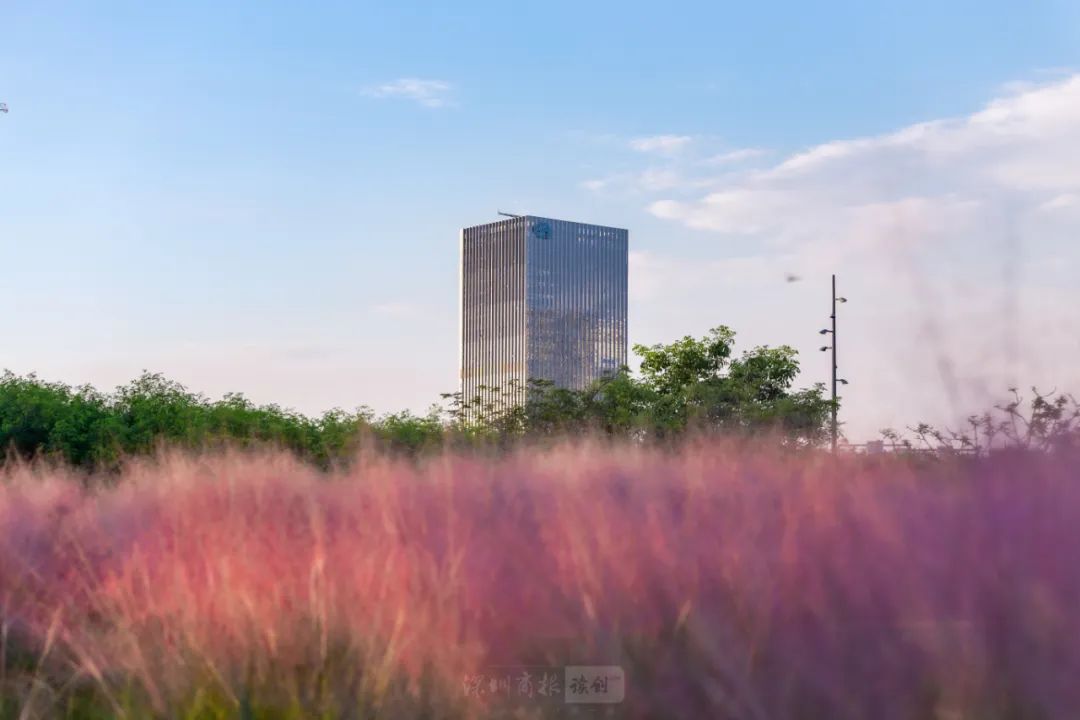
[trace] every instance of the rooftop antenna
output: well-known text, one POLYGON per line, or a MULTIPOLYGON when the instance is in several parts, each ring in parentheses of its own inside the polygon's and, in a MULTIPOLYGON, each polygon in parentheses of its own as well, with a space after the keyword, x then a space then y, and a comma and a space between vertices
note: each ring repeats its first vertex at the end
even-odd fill
POLYGON ((500 210, 496 210, 498 215, 512 218, 516 218, 521 217, 520 215, 508 213, 504 212, 500 210))

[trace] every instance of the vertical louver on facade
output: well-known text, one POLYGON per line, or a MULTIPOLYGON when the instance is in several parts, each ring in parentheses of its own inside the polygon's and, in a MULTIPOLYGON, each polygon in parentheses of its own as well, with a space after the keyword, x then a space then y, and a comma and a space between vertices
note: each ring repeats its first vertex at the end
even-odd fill
POLYGON ((581 389, 607 373, 613 373, 627 363, 627 292, 628 230, 528 216, 524 216, 464 229, 461 233, 461 334, 460 365, 461 393, 466 400, 521 402, 528 379, 547 380, 561 387, 581 389))

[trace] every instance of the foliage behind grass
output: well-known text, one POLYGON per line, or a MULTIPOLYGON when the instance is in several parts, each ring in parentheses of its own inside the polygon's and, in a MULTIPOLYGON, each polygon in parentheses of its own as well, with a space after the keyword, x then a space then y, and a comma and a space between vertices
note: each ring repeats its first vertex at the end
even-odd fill
POLYGON ((429 439, 423 433, 438 421, 402 413, 379 419, 363 408, 352 413, 334 409, 315 419, 274 405, 258 406, 237 393, 213 401, 157 374, 147 373, 112 393, 103 393, 87 385, 77 388, 5 372, 0 378, 0 442, 5 450, 21 458, 43 457, 57 459, 85 469, 115 469, 122 457, 151 454, 161 445, 202 449, 226 445, 278 447, 323 468, 352 456, 365 439, 383 440, 388 448, 412 451, 421 449, 429 439))
POLYGON ((86 469, 117 469, 120 458, 151 453, 161 445, 199 450, 225 446, 255 446, 284 449, 323 469, 355 457, 359 448, 417 456, 452 448, 510 447, 520 442, 601 433, 612 437, 672 440, 689 432, 778 433, 787 444, 812 445, 823 439, 832 403, 823 398, 823 386, 792 390, 800 366, 794 349, 758 347, 733 358, 734 332, 721 326, 702 339, 685 338, 670 345, 635 346, 643 360, 640 378, 625 368, 581 390, 559 388, 541 379, 529 379, 524 387, 483 388, 478 398, 449 393, 423 417, 406 411, 378 416, 362 407, 352 412, 335 409, 313 418, 273 405, 258 406, 237 393, 213 401, 157 374, 148 373, 108 394, 89 386, 75 387, 6 372, 0 375, 0 449, 20 458, 47 457, 86 469))
MULTIPOLYGON (((1 717, 487 718, 511 712, 496 700, 465 698, 463 678, 495 666, 623 665, 628 694, 613 716, 651 718, 976 718, 980 720, 1074 717, 1080 712, 1080 616, 1080 564, 1080 487, 1075 454, 1012 453, 966 462, 915 463, 898 457, 833 457, 815 452, 776 454, 774 448, 712 440, 661 453, 638 445, 563 445, 486 457, 439 453, 420 463, 369 454, 355 463, 323 473, 285 453, 225 451, 130 461, 119 479, 101 490, 61 467, 12 465, 0 485, 0 623, 5 641, 0 677, 1 717)), ((573 717, 571 706, 528 702, 519 717, 573 717)))

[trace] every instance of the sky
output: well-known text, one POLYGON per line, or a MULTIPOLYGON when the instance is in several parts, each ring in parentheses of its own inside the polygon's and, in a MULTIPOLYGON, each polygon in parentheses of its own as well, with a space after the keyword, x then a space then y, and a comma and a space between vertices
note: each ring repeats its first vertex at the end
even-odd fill
POLYGON ((922 421, 948 424, 1005 398, 1009 387, 1080 391, 1080 5, 1074 0, 1019 2, 652 2, 259 3, 5 2, 0 3, 0 99, 11 111, 0 115, 0 291, 5 297, 0 368, 108 390, 150 369, 215 398, 231 391, 314 414, 335 407, 422 411, 457 384, 458 229, 496 219, 499 210, 630 228, 630 342, 665 343, 724 323, 737 331, 737 349, 789 343, 801 352, 801 386, 829 379, 819 331, 828 323, 830 274, 849 301, 840 308, 838 348, 846 435, 856 442, 922 421))

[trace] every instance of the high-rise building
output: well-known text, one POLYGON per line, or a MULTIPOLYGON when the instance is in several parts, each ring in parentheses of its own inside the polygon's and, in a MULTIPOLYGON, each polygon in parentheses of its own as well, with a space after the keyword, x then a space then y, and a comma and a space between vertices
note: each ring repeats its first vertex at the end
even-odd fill
POLYGON ((463 398, 521 402, 529 379, 550 381, 559 387, 582 389, 605 374, 614 373, 627 362, 627 312, 628 230, 531 216, 520 216, 461 230, 460 299, 460 379, 463 398))

